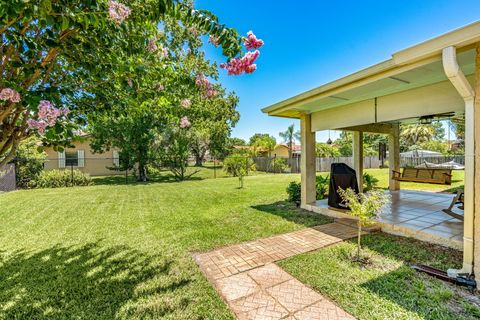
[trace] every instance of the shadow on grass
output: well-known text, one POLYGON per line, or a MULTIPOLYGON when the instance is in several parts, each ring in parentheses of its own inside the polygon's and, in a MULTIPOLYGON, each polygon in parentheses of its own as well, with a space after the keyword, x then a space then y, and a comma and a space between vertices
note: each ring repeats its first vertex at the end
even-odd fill
MULTIPOLYGON (((425 264, 437 268, 445 270, 449 268, 456 268, 461 267, 463 256, 462 252, 457 250, 406 237, 391 235, 381 232, 377 232, 362 236, 362 248, 372 252, 378 255, 401 261, 408 265, 416 263, 425 264)), ((356 245, 356 237, 346 241, 356 245)))
MULTIPOLYGON (((454 187, 447 189, 446 189, 440 192, 447 193, 457 193, 458 190, 461 189, 463 190, 464 189, 464 185, 459 185, 461 186, 454 187)), ((454 180, 454 181, 451 182, 458 182, 456 181, 458 180, 454 180)), ((461 181, 462 180, 460 180, 457 181, 461 181)))
POLYGON ((311 212, 303 209, 297 208, 295 204, 290 202, 284 201, 280 201, 269 204, 263 204, 251 206, 254 209, 278 216, 282 218, 293 222, 299 224, 309 227, 329 223, 334 221, 330 218, 317 213, 311 212))
POLYGON ((416 263, 424 264, 444 270, 448 268, 461 268, 462 252, 412 239, 381 234, 363 236, 363 247, 379 255, 404 262, 400 267, 361 284, 362 287, 374 293, 383 299, 387 299, 405 309, 418 314, 420 318, 431 319, 475 319, 480 309, 473 306, 467 306, 465 301, 459 297, 455 290, 461 290, 468 294, 466 290, 458 289, 454 286, 433 277, 417 272, 410 267, 411 264, 416 263))
POLYGON ((189 283, 188 279, 158 283, 155 278, 169 276, 171 261, 148 255, 124 246, 106 247, 96 242, 81 246, 73 246, 67 247, 57 246, 35 253, 20 251, 1 255, 0 272, 0 319, 49 319, 53 318, 70 319, 113 319, 121 315, 130 316, 167 315, 184 306, 177 306, 173 304, 159 303, 154 306, 142 306, 141 302, 149 296, 167 292, 174 292, 189 283))
MULTIPOLYGON (((141 182, 137 180, 135 176, 128 176, 128 179, 124 176, 111 176, 97 177, 93 177, 94 183, 96 185, 145 185, 155 183, 169 183, 182 182, 175 179, 174 174, 165 174, 161 175, 152 175, 149 177, 149 181, 145 182, 141 182)), ((192 176, 185 179, 184 181, 203 180, 203 178, 199 177, 192 176)))

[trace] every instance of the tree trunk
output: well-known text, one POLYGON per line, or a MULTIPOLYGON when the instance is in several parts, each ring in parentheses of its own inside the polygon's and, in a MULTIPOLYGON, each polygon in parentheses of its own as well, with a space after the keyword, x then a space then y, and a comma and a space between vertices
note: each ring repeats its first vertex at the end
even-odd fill
POLYGON ((293 142, 291 138, 288 144, 288 155, 289 159, 292 159, 293 147, 293 142))
POLYGON ((203 157, 201 155, 197 154, 195 154, 195 165, 196 167, 200 167, 203 166, 203 157))
POLYGON ((147 166, 143 163, 139 163, 138 172, 139 173, 138 177, 138 181, 142 182, 146 182, 148 181, 148 177, 146 167, 147 166))
POLYGON ((358 227, 357 244, 357 259, 360 260, 361 243, 361 239, 362 227, 360 220, 357 223, 358 227))

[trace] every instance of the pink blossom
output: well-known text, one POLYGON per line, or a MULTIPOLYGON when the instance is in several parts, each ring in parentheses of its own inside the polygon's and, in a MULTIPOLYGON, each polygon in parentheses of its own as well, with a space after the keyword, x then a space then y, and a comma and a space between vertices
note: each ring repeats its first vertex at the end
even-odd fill
POLYGON ((157 45, 155 40, 151 40, 148 42, 147 49, 148 51, 152 53, 156 52, 158 49, 157 45))
POLYGON ((200 73, 196 75, 196 80, 195 82, 198 87, 203 88, 207 87, 210 84, 208 79, 204 74, 200 73))
POLYGON ((181 102, 181 106, 186 109, 191 107, 191 100, 186 98, 185 100, 184 98, 181 102))
POLYGON ((224 63, 220 65, 220 67, 226 69, 229 75, 240 75, 243 73, 253 73, 256 69, 255 61, 258 57, 260 53, 258 50, 251 52, 247 52, 243 57, 239 58, 235 58, 231 59, 228 63, 224 63))
POLYGON ((160 57, 163 58, 167 58, 169 54, 169 52, 168 48, 162 47, 160 51, 160 57))
POLYGON ((110 17, 116 24, 120 24, 128 17, 131 12, 131 9, 127 6, 123 4, 113 0, 109 0, 111 1, 108 1, 108 12, 110 17))
POLYGON ((258 49, 264 45, 264 41, 260 39, 258 39, 252 31, 250 31, 247 33, 247 37, 245 41, 244 40, 244 45, 247 50, 254 50, 258 49))
POLYGON ((190 126, 191 124, 188 118, 188 117, 185 116, 181 118, 180 123, 180 128, 186 128, 190 126))
POLYGON ((205 75, 200 73, 201 74, 197 74, 195 83, 202 91, 203 96, 206 98, 212 98, 217 95, 217 91, 213 88, 212 84, 210 83, 208 79, 205 75))
POLYGON ((0 91, 0 100, 8 101, 9 100, 13 103, 17 103, 21 101, 21 97, 19 93, 13 89, 9 88, 5 88, 0 91))
POLYGON ((46 100, 41 100, 38 106, 37 120, 33 119, 27 120, 27 125, 32 129, 37 130, 40 134, 44 134, 47 127, 53 127, 60 117, 64 116, 66 117, 70 112, 69 108, 64 107, 60 108, 56 108, 51 102, 46 100))
POLYGON ((43 121, 38 121, 33 119, 29 119, 28 121, 27 119, 27 124, 29 127, 29 128, 37 130, 40 134, 44 134, 47 126, 47 123, 43 121))
POLYGON ((159 91, 163 91, 165 89, 164 85, 163 85, 160 83, 156 83, 155 85, 155 89, 159 91))
POLYGON ((133 87, 133 82, 131 78, 128 78, 127 81, 127 83, 129 87, 133 87))
POLYGON ((215 46, 216 47, 220 46, 219 45, 219 41, 218 37, 212 36, 212 34, 209 38, 208 42, 215 46))
POLYGON ((217 91, 216 91, 213 87, 209 88, 203 93, 204 97, 209 99, 215 97, 217 95, 217 91))

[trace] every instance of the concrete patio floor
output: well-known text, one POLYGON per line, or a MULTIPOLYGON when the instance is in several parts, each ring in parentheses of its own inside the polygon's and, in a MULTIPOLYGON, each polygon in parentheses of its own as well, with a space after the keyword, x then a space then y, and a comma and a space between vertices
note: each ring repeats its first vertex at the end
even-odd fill
MULTIPOLYGON (((378 220, 378 225, 384 232, 403 236, 412 237, 421 240, 450 247, 459 250, 463 250, 463 221, 451 217, 441 211, 449 206, 454 196, 453 194, 416 191, 404 190, 390 192, 393 201, 378 220)), ((338 218, 351 218, 341 210, 330 208, 327 203, 327 199, 316 201, 315 205, 307 205, 305 209, 322 214, 338 218)))

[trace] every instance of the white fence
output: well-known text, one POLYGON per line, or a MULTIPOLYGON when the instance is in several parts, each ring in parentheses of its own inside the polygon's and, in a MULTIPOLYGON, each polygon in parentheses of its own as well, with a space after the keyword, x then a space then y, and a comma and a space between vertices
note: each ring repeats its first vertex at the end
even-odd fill
POLYGON ((445 163, 448 162, 453 161, 460 164, 464 165, 465 163, 465 159, 464 155, 458 155, 454 156, 442 156, 420 157, 400 157, 401 167, 414 167, 423 163, 426 162, 437 164, 445 163))
MULTIPOLYGON (((293 173, 300 173, 300 169, 301 157, 295 157, 290 159, 286 158, 274 157, 253 157, 256 167, 257 171, 273 172, 273 162, 277 159, 284 159, 279 161, 285 161, 288 168, 287 171, 293 173)), ((316 172, 329 172, 332 164, 335 163, 345 163, 348 165, 353 167, 353 157, 337 157, 333 158, 316 158, 316 172)), ((381 162, 378 158, 378 156, 365 156, 364 159, 364 168, 380 168, 381 162)))
MULTIPOLYGON (((291 159, 276 157, 253 157, 257 170, 268 172, 274 172, 273 167, 273 162, 277 159, 283 159, 287 166, 287 172, 296 173, 300 173, 300 169, 301 157, 296 157, 291 159)), ((424 157, 400 157, 401 167, 413 167, 422 164, 426 161, 427 162, 438 164, 453 161, 464 165, 464 155, 459 156, 446 156, 424 157)), ((344 163, 352 167, 353 167, 353 157, 336 157, 332 158, 316 158, 316 172, 329 172, 332 164, 335 163, 344 163)), ((364 169, 375 168, 380 168, 381 162, 377 155, 365 156, 363 161, 364 169)), ((388 166, 388 160, 385 160, 384 164, 388 166)))

